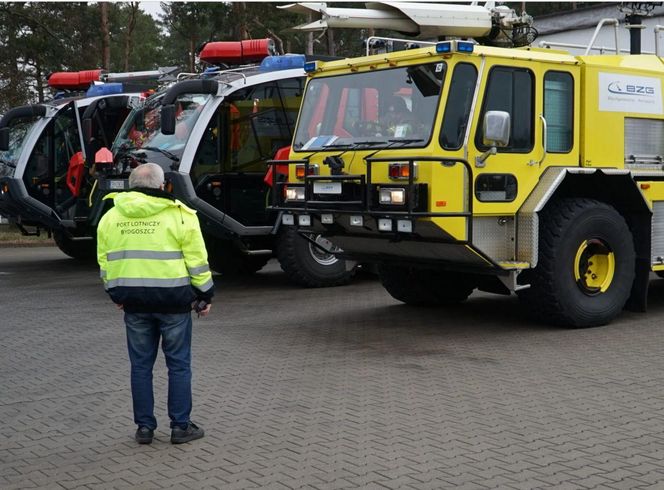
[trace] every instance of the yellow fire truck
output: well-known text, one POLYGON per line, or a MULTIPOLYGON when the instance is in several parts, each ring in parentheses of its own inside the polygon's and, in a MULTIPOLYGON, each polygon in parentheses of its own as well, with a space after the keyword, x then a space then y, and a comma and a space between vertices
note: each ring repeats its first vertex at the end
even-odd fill
POLYGON ((279 183, 273 206, 283 212, 282 223, 305 233, 322 234, 334 244, 333 252, 350 259, 377 264, 381 283, 394 298, 409 304, 449 304, 464 301, 475 289, 503 294, 516 293, 533 315, 542 321, 576 328, 606 324, 626 309, 645 311, 650 273, 664 271, 664 155, 663 60, 655 55, 574 55, 549 49, 492 47, 461 40, 448 40, 424 48, 304 66, 309 77, 290 156, 288 177, 279 183))

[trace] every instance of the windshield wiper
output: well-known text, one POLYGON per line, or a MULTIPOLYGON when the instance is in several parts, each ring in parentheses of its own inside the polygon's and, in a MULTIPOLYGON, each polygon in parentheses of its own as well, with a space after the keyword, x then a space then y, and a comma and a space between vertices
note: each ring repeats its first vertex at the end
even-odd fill
POLYGON ((135 151, 138 152, 142 150, 145 150, 152 151, 160 153, 176 163, 180 161, 180 158, 171 152, 157 147, 149 146, 144 146, 140 148, 135 151))
POLYGON ((16 163, 13 162, 9 160, 3 159, 5 158, 0 158, 0 164, 3 164, 11 168, 16 168, 16 163))
POLYGON ((407 144, 416 143, 425 141, 424 139, 418 138, 412 138, 408 139, 387 139, 390 144, 394 143, 395 145, 396 143, 407 144))
POLYGON ((371 146, 388 143, 385 141, 379 140, 377 141, 361 141, 355 142, 348 144, 335 144, 333 143, 321 146, 321 148, 349 149, 353 149, 357 148, 361 146, 365 146, 369 145, 371 146))

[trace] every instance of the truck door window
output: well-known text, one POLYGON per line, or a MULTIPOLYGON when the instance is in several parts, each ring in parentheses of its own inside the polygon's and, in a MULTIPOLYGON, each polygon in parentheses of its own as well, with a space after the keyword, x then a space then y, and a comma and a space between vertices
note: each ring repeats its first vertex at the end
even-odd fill
POLYGON ((564 72, 548 71, 544 78, 544 116, 547 122, 547 151, 555 153, 566 153, 572 150, 573 142, 573 97, 574 83, 571 74, 564 72))
POLYGON ((55 198, 55 202, 63 201, 71 194, 66 185, 66 174, 70 159, 76 153, 81 151, 81 147, 78 127, 75 116, 75 110, 70 104, 67 108, 62 108, 45 129, 39 138, 30 156, 23 178, 30 193, 43 202, 51 202, 55 198))
POLYGON ((5 151, 0 151, 0 177, 7 176, 13 176, 20 156, 29 133, 33 126, 37 122, 38 118, 34 117, 22 118, 11 120, 9 127, 9 148, 5 151))
POLYGON ((440 139, 440 143, 443 148, 450 150, 455 150, 461 148, 467 128, 469 115, 475 89, 477 77, 477 71, 474 65, 466 63, 460 63, 455 67, 452 79, 448 97, 446 102, 440 139))
POLYGON ((475 140, 477 148, 484 150, 488 148, 482 143, 482 122, 487 111, 495 110, 508 112, 511 117, 511 123, 510 140, 508 146, 498 149, 499 152, 522 152, 527 153, 533 149, 533 135, 534 117, 533 110, 534 78, 531 72, 525 69, 498 66, 493 68, 489 74, 485 98, 480 118, 480 125, 476 133, 475 140))
POLYGON ((300 78, 292 78, 278 81, 277 83, 281 97, 281 101, 285 112, 287 123, 289 127, 289 133, 293 132, 295 127, 304 89, 304 77, 300 78))

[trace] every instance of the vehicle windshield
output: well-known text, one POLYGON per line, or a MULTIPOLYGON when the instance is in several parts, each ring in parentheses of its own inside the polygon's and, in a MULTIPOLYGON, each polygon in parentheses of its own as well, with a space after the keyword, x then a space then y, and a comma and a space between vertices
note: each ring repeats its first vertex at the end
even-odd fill
POLYGON ((170 169, 180 161, 186 143, 194 127, 202 109, 209 99, 210 95, 198 94, 183 94, 175 100, 176 110, 176 122, 175 133, 171 135, 166 135, 161 132, 160 112, 161 108, 161 97, 150 99, 143 105, 133 109, 125 121, 113 144, 112 150, 114 155, 121 158, 130 157, 138 163, 152 162, 160 165, 166 169, 170 169))
POLYGON ((328 148, 352 148, 366 146, 377 148, 392 146, 425 146, 430 138, 439 97, 446 70, 445 62, 427 64, 312 79, 308 84, 301 110, 293 146, 296 151, 318 150, 328 148))
POLYGON ((30 131, 40 119, 36 117, 14 119, 10 122, 9 129, 9 149, 5 151, 0 151, 0 177, 7 176, 13 176, 28 135, 30 131))

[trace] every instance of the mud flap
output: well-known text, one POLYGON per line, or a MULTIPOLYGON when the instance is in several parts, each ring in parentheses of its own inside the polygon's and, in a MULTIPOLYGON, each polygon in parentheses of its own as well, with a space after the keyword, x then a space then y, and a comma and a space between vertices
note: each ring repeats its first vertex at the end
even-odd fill
POLYGON ((634 312, 645 312, 647 309, 647 300, 650 277, 650 260, 647 258, 637 257, 636 262, 636 273, 630 296, 625 305, 624 309, 634 312))

